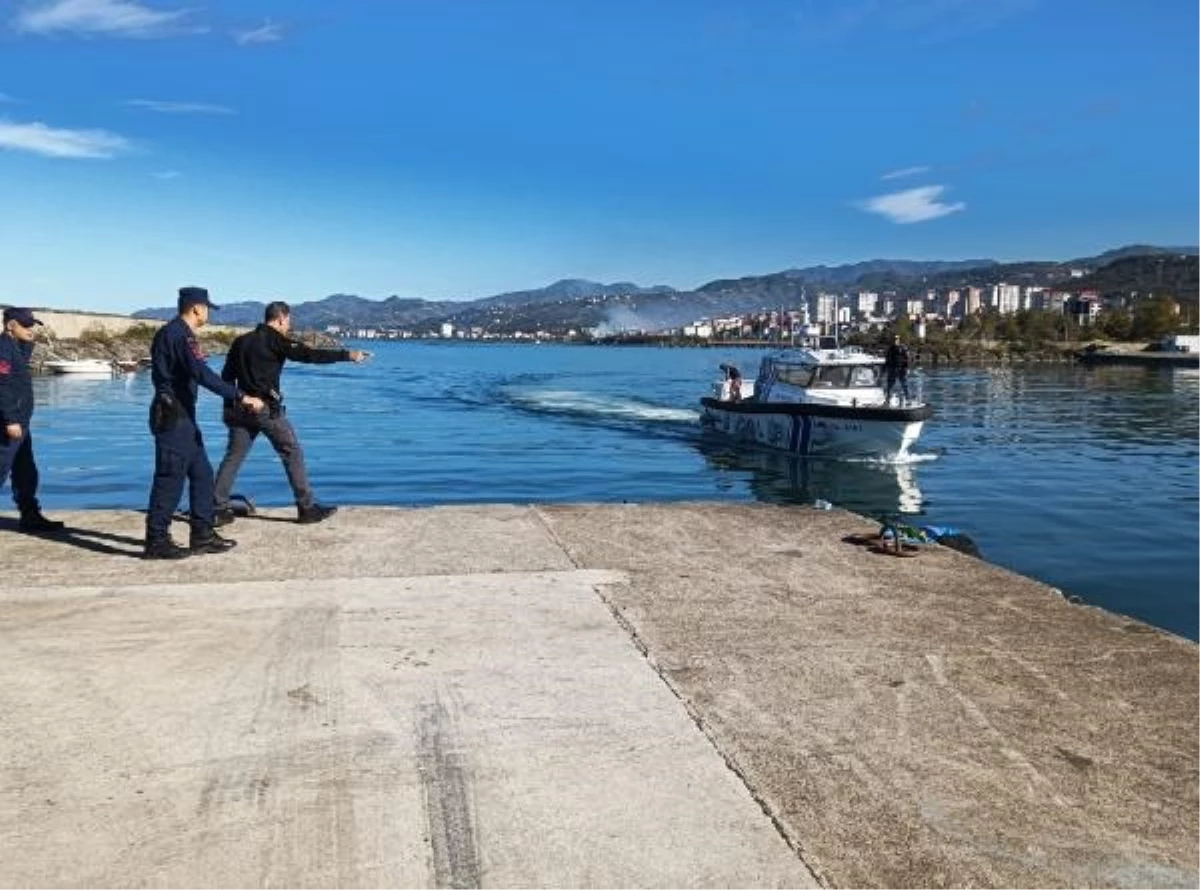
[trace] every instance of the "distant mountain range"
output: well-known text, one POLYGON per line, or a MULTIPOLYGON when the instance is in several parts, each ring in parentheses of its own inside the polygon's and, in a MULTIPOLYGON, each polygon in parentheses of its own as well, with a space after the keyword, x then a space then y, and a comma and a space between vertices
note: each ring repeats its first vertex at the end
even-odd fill
MULTIPOLYGON (((457 328, 480 327, 498 333, 539 330, 556 331, 594 329, 602 333, 625 329, 657 330, 678 326, 703 317, 749 313, 766 308, 795 307, 818 291, 894 291, 902 296, 935 288, 982 286, 1001 282, 1078 290, 1085 288, 1107 293, 1170 293, 1183 300, 1197 301, 1198 247, 1163 247, 1132 245, 1094 256, 1059 262, 1000 263, 989 259, 954 261, 875 260, 838 266, 811 266, 762 275, 712 281, 690 292, 663 286, 642 287, 628 282, 605 284, 578 279, 564 279, 543 288, 506 293, 470 301, 431 301, 393 296, 378 301, 344 293, 292 306, 294 326, 299 329, 323 329, 329 326, 357 328, 399 328, 425 333, 448 321, 457 328)), ((265 301, 224 303, 217 317, 221 324, 250 326, 262 321, 265 301)), ((166 319, 176 314, 173 308, 150 308, 133 313, 137 318, 166 319)))

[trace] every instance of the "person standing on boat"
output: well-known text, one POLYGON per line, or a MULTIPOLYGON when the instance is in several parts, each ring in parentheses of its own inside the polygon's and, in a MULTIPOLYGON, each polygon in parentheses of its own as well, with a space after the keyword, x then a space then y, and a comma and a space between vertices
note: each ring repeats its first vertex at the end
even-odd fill
POLYGON ((218 527, 232 522, 235 516, 230 504, 236 476, 259 433, 264 434, 282 460, 298 511, 297 522, 304 524, 317 523, 331 516, 338 508, 317 503, 308 478, 303 452, 293 427, 287 417, 281 393, 281 374, 286 360, 314 364, 325 364, 346 361, 361 363, 369 354, 357 350, 312 348, 288 337, 291 326, 290 308, 286 302, 274 301, 265 308, 264 321, 251 332, 237 337, 228 352, 222 374, 224 380, 262 398, 269 407, 259 415, 228 402, 223 416, 228 430, 227 448, 217 473, 215 489, 214 516, 218 527))
POLYGON ((0 487, 11 476, 12 495, 20 514, 18 529, 32 533, 51 533, 61 531, 65 523, 48 519, 41 512, 37 494, 39 475, 33 452, 30 423, 34 409, 33 385, 29 364, 33 349, 34 327, 42 324, 28 308, 10 307, 3 311, 3 332, 0 336, 0 487))
POLYGON ((895 335, 892 343, 886 352, 884 366, 887 376, 885 396, 885 404, 890 404, 894 387, 899 383, 903 398, 901 405, 905 404, 910 400, 910 396, 907 384, 907 379, 910 362, 910 353, 907 347, 902 343, 899 335, 895 335))
POLYGON ((218 308, 210 300, 206 288, 186 287, 179 289, 178 315, 156 333, 151 346, 151 367, 154 392, 150 414, 150 428, 155 440, 155 469, 147 513, 144 557, 148 559, 178 559, 194 554, 221 553, 237 544, 215 533, 213 522, 213 472, 196 419, 198 384, 224 398, 238 402, 253 412, 264 409, 262 400, 221 379, 206 363, 206 357, 197 341, 196 332, 208 322, 210 310, 218 308), (185 481, 189 484, 190 520, 190 546, 186 548, 174 544, 168 531, 181 497, 185 481))

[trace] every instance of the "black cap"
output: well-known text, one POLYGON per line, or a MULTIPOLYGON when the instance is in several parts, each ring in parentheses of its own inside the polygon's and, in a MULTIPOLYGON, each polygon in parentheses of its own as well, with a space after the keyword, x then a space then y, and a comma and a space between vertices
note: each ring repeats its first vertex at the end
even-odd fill
POLYGON ((44 324, 33 316, 32 309, 21 307, 9 307, 4 310, 3 315, 3 322, 6 324, 11 321, 15 321, 23 327, 28 328, 38 325, 44 324))
POLYGON ((194 286, 186 286, 179 289, 177 306, 180 313, 195 305, 206 305, 213 310, 218 310, 220 307, 211 302, 207 289, 194 286))

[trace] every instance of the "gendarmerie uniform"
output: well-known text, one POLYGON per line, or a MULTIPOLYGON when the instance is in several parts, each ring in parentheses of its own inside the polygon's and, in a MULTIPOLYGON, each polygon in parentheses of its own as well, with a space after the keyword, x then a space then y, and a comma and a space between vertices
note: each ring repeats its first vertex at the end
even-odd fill
POLYGON ((192 540, 212 534, 214 475, 204 447, 202 434, 196 423, 197 386, 202 386, 224 399, 240 400, 243 394, 235 385, 225 382, 209 366, 194 333, 181 317, 177 317, 156 332, 151 349, 151 367, 154 396, 151 407, 150 425, 155 441, 155 469, 146 522, 147 542, 163 541, 169 537, 170 522, 181 498, 185 480, 189 487, 192 540))
MULTIPOLYGON (((56 532, 64 528, 63 522, 49 520, 42 515, 37 495, 39 474, 34 455, 30 424, 34 411, 34 394, 30 364, 34 343, 18 340, 3 329, 0 333, 0 487, 11 477, 12 496, 20 514, 19 529, 28 532, 56 532), (9 425, 19 425, 23 433, 19 438, 11 438, 6 431, 9 425)), ((40 324, 29 309, 10 307, 3 312, 4 323, 15 321, 27 329, 40 324)))

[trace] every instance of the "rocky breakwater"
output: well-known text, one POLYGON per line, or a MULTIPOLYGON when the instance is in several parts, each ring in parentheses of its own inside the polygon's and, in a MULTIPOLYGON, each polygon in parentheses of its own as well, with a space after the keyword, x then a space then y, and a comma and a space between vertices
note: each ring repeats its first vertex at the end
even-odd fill
MULTIPOLYGON (((112 362, 116 368, 127 371, 148 368, 152 339, 162 323, 155 321, 144 321, 133 319, 135 323, 120 329, 98 326, 83 328, 76 336, 60 337, 48 323, 36 342, 31 364, 34 374, 50 373, 46 362, 66 360, 95 359, 112 362)), ((224 355, 235 337, 248 329, 215 325, 204 328, 199 334, 200 347, 211 357, 224 355)), ((337 348, 338 342, 324 334, 304 333, 297 336, 310 345, 322 348, 337 348)))

